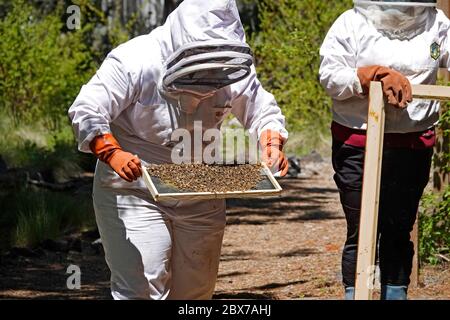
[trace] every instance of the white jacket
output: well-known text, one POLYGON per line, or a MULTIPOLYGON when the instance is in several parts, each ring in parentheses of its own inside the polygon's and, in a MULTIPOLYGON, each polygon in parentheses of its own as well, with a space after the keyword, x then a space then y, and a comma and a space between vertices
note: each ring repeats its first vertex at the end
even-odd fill
MULTIPOLYGON (((170 157, 172 145, 171 134, 175 129, 191 125, 194 120, 202 120, 204 129, 219 128, 223 120, 230 112, 253 134, 259 136, 266 128, 280 132, 286 139, 288 134, 284 127, 285 119, 272 94, 265 91, 257 78, 254 66, 250 75, 245 79, 220 90, 212 97, 202 102, 194 116, 179 115, 160 95, 158 89, 164 69, 164 63, 171 54, 181 46, 193 42, 217 39, 231 40, 245 42, 244 32, 234 0, 215 0, 211 1, 193 0, 185 0, 168 18, 164 25, 154 30, 150 34, 141 36, 124 43, 109 54, 96 74, 83 88, 68 112, 79 144, 79 151, 90 152, 89 145, 93 138, 98 135, 111 132, 125 150, 139 156, 146 163, 162 163, 171 161, 170 157), (222 106, 232 106, 225 110, 222 106)), ((100 174, 106 185, 114 184, 120 187, 144 186, 141 180, 131 184, 123 181, 105 164, 99 162, 96 174, 100 174)))
MULTIPOLYGON (((407 77, 412 84, 435 84, 439 67, 450 67, 448 35, 450 26, 449 20, 442 11, 438 10, 434 21, 430 21, 425 32, 409 40, 391 40, 380 33, 355 9, 351 9, 342 14, 335 22, 329 31, 320 50, 321 62, 319 74, 321 83, 333 100, 333 120, 342 125, 356 129, 367 129, 368 97, 362 95, 362 90, 360 82, 357 76, 357 68, 372 65, 379 65, 395 69, 407 77), (431 55, 431 46, 435 43, 440 48, 440 54, 435 61, 431 55)), ((422 131, 434 126, 438 122, 439 114, 439 101, 413 100, 404 111, 387 105, 386 112, 386 132, 397 133, 402 133, 422 131)))

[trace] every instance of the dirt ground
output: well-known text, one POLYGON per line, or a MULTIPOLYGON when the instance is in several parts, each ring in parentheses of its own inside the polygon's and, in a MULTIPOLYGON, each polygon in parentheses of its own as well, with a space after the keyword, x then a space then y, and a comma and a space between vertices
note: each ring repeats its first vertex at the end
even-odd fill
MULTIPOLYGON (((227 224, 224 240, 218 278, 214 299, 342 299, 343 295, 340 272, 340 257, 346 230, 345 222, 338 198, 338 194, 332 179, 332 170, 328 161, 302 163, 303 170, 299 178, 279 180, 284 190, 281 198, 273 198, 257 200, 232 200, 228 202, 227 224)), ((101 251, 84 244, 89 244, 95 240, 95 234, 82 234, 79 249, 61 253, 57 250, 40 249, 23 252, 13 252, 0 257, 0 299, 110 299, 109 288, 109 271, 106 265, 101 251), (71 263, 81 267, 81 289, 69 290, 66 285, 68 275, 66 271, 71 263)), ((437 267, 421 266, 420 286, 410 290, 410 299, 450 299, 450 265, 442 265, 437 267)))

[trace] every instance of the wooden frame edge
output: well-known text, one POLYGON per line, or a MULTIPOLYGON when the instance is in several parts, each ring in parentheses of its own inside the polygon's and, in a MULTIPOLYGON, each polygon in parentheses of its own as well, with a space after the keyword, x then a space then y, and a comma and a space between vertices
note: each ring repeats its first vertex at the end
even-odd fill
POLYGON ((239 198, 255 198, 258 196, 264 196, 266 197, 271 196, 275 197, 281 195, 282 189, 270 170, 264 162, 261 162, 262 170, 275 188, 268 190, 259 190, 237 191, 232 191, 224 193, 204 192, 169 193, 159 193, 148 172, 148 167, 144 167, 144 172, 143 177, 146 185, 155 201, 170 200, 201 200, 216 199, 239 198))

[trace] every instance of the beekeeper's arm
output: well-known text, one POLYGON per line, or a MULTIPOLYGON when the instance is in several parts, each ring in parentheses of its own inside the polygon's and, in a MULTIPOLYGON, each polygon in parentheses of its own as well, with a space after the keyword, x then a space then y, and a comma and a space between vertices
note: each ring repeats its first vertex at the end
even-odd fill
POLYGON ((450 72, 450 21, 447 17, 442 11, 438 10, 438 19, 442 19, 447 23, 443 24, 447 26, 447 34, 442 43, 440 47, 440 49, 441 53, 439 63, 440 61, 440 67, 448 69, 450 72))
POLYGON ((118 58, 110 54, 103 63, 101 67, 89 82, 83 86, 78 96, 73 104, 69 109, 69 115, 78 143, 79 150, 83 152, 91 152, 100 160, 110 165, 112 169, 124 179, 128 181, 136 180, 141 174, 141 164, 139 159, 135 156, 127 152, 123 151, 116 139, 112 136, 109 124, 117 118, 122 111, 132 103, 135 93, 139 91, 138 82, 138 75, 127 70, 118 58))
POLYGON ((263 160, 271 167, 279 170, 282 177, 287 173, 288 167, 288 162, 282 150, 285 143, 288 137, 288 133, 285 127, 285 119, 273 95, 266 91, 262 86, 257 77, 255 69, 253 65, 250 74, 246 79, 232 85, 231 88, 233 98, 232 103, 232 112, 249 132, 249 134, 258 137, 262 150, 263 160))
POLYGON ((371 81, 382 81, 383 91, 386 96, 389 103, 395 106, 402 108, 406 107, 408 102, 412 101, 412 96, 411 87, 408 79, 398 72, 390 68, 378 65, 357 66, 357 38, 355 33, 357 28, 354 24, 357 17, 355 12, 351 11, 347 11, 337 19, 330 29, 321 47, 320 52, 321 61, 319 73, 320 78, 320 82, 330 96, 336 100, 345 100, 354 96, 365 97, 368 93, 371 81))

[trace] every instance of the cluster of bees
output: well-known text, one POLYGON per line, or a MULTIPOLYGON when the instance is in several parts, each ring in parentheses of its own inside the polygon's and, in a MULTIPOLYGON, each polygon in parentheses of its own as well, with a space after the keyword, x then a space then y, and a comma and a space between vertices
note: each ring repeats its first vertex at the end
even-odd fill
POLYGON ((254 189, 263 178, 261 174, 262 165, 256 164, 224 165, 189 164, 162 164, 158 165, 150 165, 148 169, 151 176, 159 178, 165 185, 173 187, 181 191, 190 192, 221 192, 244 191, 254 189))

